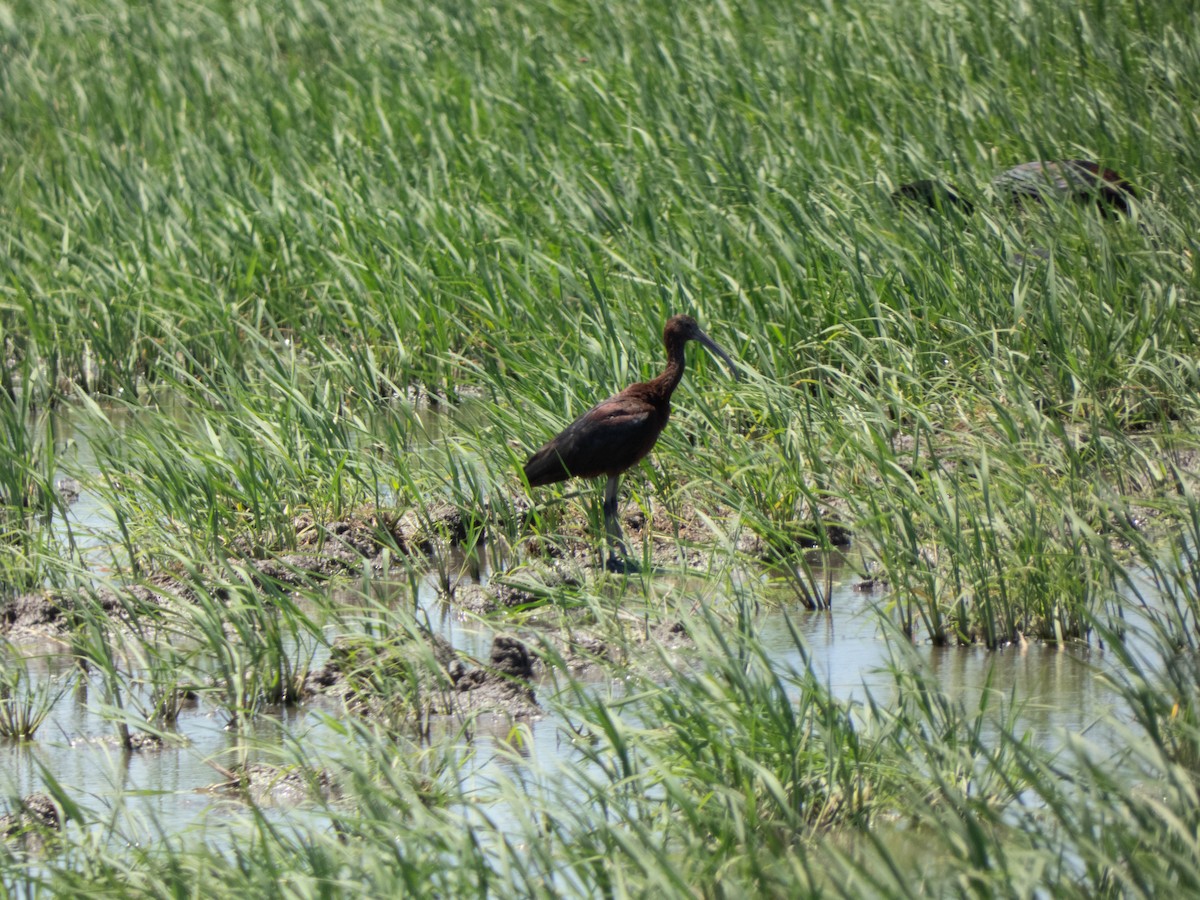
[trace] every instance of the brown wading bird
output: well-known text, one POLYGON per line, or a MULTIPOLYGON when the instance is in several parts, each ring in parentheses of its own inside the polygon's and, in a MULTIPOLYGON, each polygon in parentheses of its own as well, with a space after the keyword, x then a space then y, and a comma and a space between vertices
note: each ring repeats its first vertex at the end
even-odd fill
POLYGON ((619 477, 648 454, 668 421, 671 395, 681 379, 685 368, 684 346, 688 340, 698 341, 724 361, 735 380, 739 378, 737 367, 727 353, 703 332, 693 318, 687 315, 675 315, 667 321, 663 334, 668 360, 661 374, 649 382, 636 383, 598 404, 582 415, 530 457, 523 469, 530 486, 541 486, 573 478, 607 477, 603 508, 610 547, 609 566, 616 565, 615 549, 619 549, 623 557, 628 557, 617 513, 619 477))
POLYGON ((992 186, 998 192, 1006 192, 1017 205, 1029 199, 1042 202, 1055 197, 1072 199, 1081 202, 1094 202, 1104 215, 1129 214, 1129 199, 1139 199, 1136 189, 1118 173, 1089 160, 1073 159, 1049 162, 1029 162, 1009 168, 992 179, 992 186))
MULTIPOLYGON (((1130 213, 1129 201, 1138 199, 1138 193, 1132 184, 1116 172, 1090 160, 1071 159, 1065 160, 1029 162, 1014 166, 998 174, 992 181, 993 190, 1019 206, 1028 201, 1045 202, 1057 199, 1094 203, 1105 217, 1130 213)), ((952 185, 947 186, 930 178, 903 184, 891 195, 894 202, 913 202, 946 211, 953 207, 970 216, 975 207, 952 185)))

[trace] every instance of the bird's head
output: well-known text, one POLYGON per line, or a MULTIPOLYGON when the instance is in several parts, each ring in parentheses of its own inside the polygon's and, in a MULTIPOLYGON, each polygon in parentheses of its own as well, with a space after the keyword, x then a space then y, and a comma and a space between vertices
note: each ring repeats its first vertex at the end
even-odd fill
POLYGON ((675 344, 681 345, 690 339, 699 342, 724 361, 734 379, 741 380, 739 369, 727 352, 708 336, 700 327, 694 318, 685 314, 680 314, 671 317, 666 324, 663 335, 664 343, 668 348, 675 344))

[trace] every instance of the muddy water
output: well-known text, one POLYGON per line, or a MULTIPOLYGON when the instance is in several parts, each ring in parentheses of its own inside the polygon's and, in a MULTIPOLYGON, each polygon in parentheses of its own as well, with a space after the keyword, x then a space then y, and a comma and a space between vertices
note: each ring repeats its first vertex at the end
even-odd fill
POLYGON ((843 582, 834 588, 831 611, 786 610, 766 616, 761 629, 767 646, 776 650, 775 659, 800 671, 805 665, 792 640, 784 617, 790 620, 807 644, 811 667, 836 698, 864 702, 868 691, 876 702, 886 706, 896 693, 890 660, 904 654, 954 699, 961 699, 970 711, 986 690, 993 705, 1019 703, 1018 731, 1030 729, 1056 745, 1060 732, 1085 733, 1117 708, 1118 696, 1098 676, 1108 666, 1103 652, 1083 647, 1064 648, 1036 643, 989 652, 977 647, 909 647, 887 627, 886 595, 881 592, 864 593, 855 589, 854 582, 843 582))
MULTIPOLYGON (((204 790, 225 778, 209 761, 227 768, 240 761, 284 762, 272 752, 289 736, 313 750, 323 745, 337 755, 336 739, 324 723, 320 704, 294 711, 271 709, 240 734, 226 730, 224 715, 202 703, 180 715, 179 732, 187 746, 122 755, 112 738, 116 730, 102 717, 103 687, 93 680, 63 696, 31 745, 0 745, 0 794, 17 797, 44 790, 43 767, 87 807, 95 808, 119 797, 130 828, 146 828, 148 836, 174 833, 202 822, 218 825, 235 802, 229 796, 204 790)), ((1061 650, 1032 645, 991 653, 976 649, 915 648, 914 652, 935 680, 970 703, 985 689, 995 693, 997 702, 1016 698, 1021 707, 1016 729, 1056 746, 1064 734, 1086 732, 1115 708, 1116 699, 1096 677, 1098 651, 1061 650)), ((885 707, 895 690, 888 668, 889 648, 879 623, 882 597, 856 591, 851 581, 835 582, 830 612, 812 612, 796 607, 769 613, 761 619, 761 637, 780 664, 800 670, 805 664, 790 635, 785 616, 804 637, 813 669, 838 697, 862 701, 868 690, 885 707)), ((432 575, 421 584, 416 603, 435 630, 476 659, 486 659, 493 632, 442 601, 432 575)), ((574 752, 555 715, 547 715, 528 723, 531 742, 521 750, 546 772, 573 758, 574 752)), ((467 775, 467 784, 486 781, 488 766, 507 767, 490 752, 507 735, 511 724, 498 717, 483 720, 473 733, 482 770, 467 775)), ((39 679, 72 675, 72 664, 62 655, 50 655, 30 666, 39 679)), ((599 679, 591 687, 602 695, 621 696, 622 682, 599 679)), ((393 585, 396 602, 411 603, 408 583, 393 585)), ((298 809, 280 808, 269 815, 318 815, 298 809)), ((389 587, 374 584, 376 595, 389 587)))
POLYGON ((220 815, 221 808, 233 802, 225 792, 210 790, 228 779, 216 766, 227 768, 246 761, 280 762, 269 749, 280 746, 286 732, 295 735, 319 726, 319 718, 309 713, 275 708, 237 732, 227 730, 224 715, 199 703, 180 715, 176 734, 185 746, 142 750, 126 755, 118 746, 115 726, 104 717, 105 697, 99 678, 84 676, 68 658, 47 648, 48 655, 30 660, 29 673, 39 679, 71 679, 72 685, 63 695, 31 743, 0 742, 0 797, 14 797, 47 790, 43 772, 47 772, 80 804, 95 811, 113 803, 127 827, 148 829, 147 834, 174 833, 210 815, 220 815))
MULTIPOLYGON (((45 771, 90 810, 114 806, 130 833, 148 837, 178 832, 200 823, 210 826, 235 819, 226 813, 239 807, 229 796, 205 790, 226 778, 211 762, 227 769, 243 761, 284 762, 275 752, 284 742, 299 742, 309 749, 325 748, 338 757, 338 738, 325 722, 319 702, 297 710, 271 710, 238 732, 227 731, 224 715, 203 702, 181 714, 178 729, 186 745, 125 755, 116 748, 113 725, 104 719, 102 685, 86 678, 63 695, 31 745, 0 744, 0 794, 13 797, 45 790, 45 771)), ((934 680, 973 708, 983 690, 993 692, 996 703, 1018 703, 1017 731, 1053 747, 1068 733, 1097 733, 1097 726, 1119 707, 1117 698, 1098 675, 1108 664, 1101 650, 1052 648, 1034 644, 990 653, 979 649, 917 647, 909 650, 934 680)), ((814 612, 792 604, 761 616, 759 634, 779 664, 800 670, 807 664, 791 637, 789 622, 800 632, 807 646, 808 663, 837 697, 862 702, 868 694, 885 707, 895 694, 894 676, 887 670, 893 654, 885 626, 887 595, 856 590, 857 576, 835 556, 815 560, 817 580, 829 580, 831 610, 814 612)), ((420 584, 415 601, 418 614, 455 647, 477 659, 487 659, 494 632, 441 599, 432 573, 420 584)), ((521 749, 546 771, 575 757, 556 716, 548 714, 527 724, 531 740, 521 749)), ((102 501, 85 491, 70 508, 66 524, 78 538, 107 532, 112 524, 102 501)), ((485 718, 474 731, 479 769, 467 778, 486 780, 488 766, 506 766, 489 751, 509 733, 508 721, 485 718)), ((68 659, 52 650, 29 666, 37 679, 79 677, 68 659)), ((73 452, 64 457, 65 474, 87 469, 91 463, 87 429, 75 430, 73 452)), ((370 589, 378 601, 412 604, 411 585, 405 582, 374 582, 370 589)), ((597 677, 591 688, 601 694, 621 695, 622 683, 597 677)), ((319 815, 312 810, 279 808, 268 815, 319 815)), ((102 541, 93 537, 98 568, 107 564, 102 541)), ((489 572, 483 567, 476 578, 485 583, 489 572)), ((542 696, 553 688, 546 683, 537 687, 542 696)))

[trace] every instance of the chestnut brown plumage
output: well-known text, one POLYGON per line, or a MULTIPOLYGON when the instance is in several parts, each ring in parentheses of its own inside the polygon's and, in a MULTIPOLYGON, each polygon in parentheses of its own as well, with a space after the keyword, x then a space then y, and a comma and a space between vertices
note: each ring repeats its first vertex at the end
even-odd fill
MULTIPOLYGON (((1005 170, 993 178, 992 186, 996 193, 1019 206, 1028 201, 1044 202, 1069 199, 1085 203, 1094 202, 1103 215, 1109 217, 1130 212, 1130 201, 1139 199, 1138 190, 1118 173, 1091 160, 1069 159, 1023 163, 1005 170)), ((931 178, 901 184, 891 196, 896 204, 914 204, 945 212, 953 208, 969 216, 975 208, 954 185, 946 185, 931 178)))
POLYGON ((1011 199, 1018 204, 1030 199, 1040 202, 1057 198, 1069 198, 1082 202, 1094 202, 1105 216, 1129 213, 1129 200, 1138 198, 1138 193, 1131 183, 1116 172, 1089 160, 1071 159, 1067 160, 1030 162, 1011 167, 995 177, 992 183, 998 193, 1008 193, 1011 199))
POLYGON ((606 531, 611 545, 627 555, 617 514, 617 492, 620 476, 649 453, 669 419, 671 397, 685 370, 685 343, 691 339, 701 343, 725 362, 734 378, 738 378, 737 368, 727 353, 703 332, 691 316, 677 314, 667 321, 662 335, 667 354, 667 365, 659 376, 649 381, 631 385, 588 410, 530 457, 523 469, 530 486, 541 486, 573 478, 607 477, 604 504, 606 531))

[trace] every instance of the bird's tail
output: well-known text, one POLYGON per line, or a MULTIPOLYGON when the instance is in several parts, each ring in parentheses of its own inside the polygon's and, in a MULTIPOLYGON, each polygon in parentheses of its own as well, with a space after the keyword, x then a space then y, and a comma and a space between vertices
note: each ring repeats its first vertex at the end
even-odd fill
POLYGON ((530 486, 541 486, 565 480, 571 477, 571 473, 567 470, 555 446, 547 446, 535 453, 526 463, 524 467, 524 474, 530 486))

